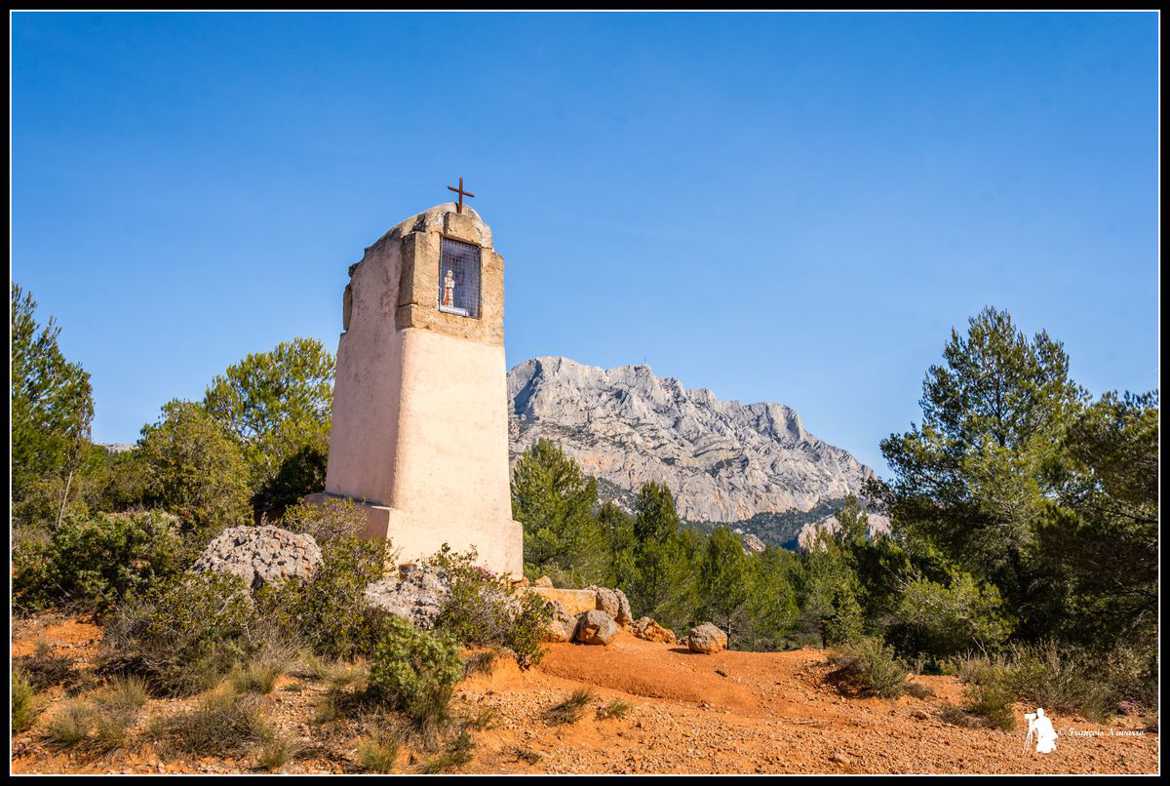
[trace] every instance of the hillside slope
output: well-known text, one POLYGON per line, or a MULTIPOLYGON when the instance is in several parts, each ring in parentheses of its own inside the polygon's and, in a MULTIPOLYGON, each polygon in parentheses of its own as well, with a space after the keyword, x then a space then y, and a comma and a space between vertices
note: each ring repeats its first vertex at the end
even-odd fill
MULTIPOLYGON (((824 679, 829 670, 822 650, 775 653, 726 652, 698 656, 676 646, 642 641, 622 632, 607 648, 553 643, 539 666, 522 672, 510 657, 498 657, 490 674, 475 675, 459 685, 453 707, 457 716, 491 718, 475 733, 473 756, 458 772, 481 773, 1148 773, 1157 772, 1158 734, 1144 731, 1137 718, 1120 718, 1111 725, 1094 724, 1075 717, 1053 715, 1060 738, 1056 751, 1046 756, 1025 750, 1023 725, 1013 732, 950 725, 942 719, 946 707, 961 702, 962 688, 954 677, 914 677, 935 693, 924 699, 907 696, 894 700, 842 698, 824 679), (549 726, 542 713, 582 687, 593 692, 585 712, 576 723, 549 726), (630 705, 625 717, 600 719, 596 711, 616 699, 630 705)), ((100 755, 56 749, 41 739, 46 725, 68 698, 57 688, 35 727, 13 738, 13 770, 24 773, 225 773, 256 772, 256 755, 185 757, 139 742, 154 721, 191 706, 196 699, 151 699, 128 749, 100 755)), ((262 701, 265 716, 299 751, 279 771, 293 773, 359 772, 357 748, 365 733, 352 723, 322 724, 314 719, 329 687, 320 679, 285 675, 262 701)), ((101 629, 85 621, 48 617, 17 622, 13 655, 30 655, 41 640, 56 654, 77 658, 83 674, 89 669, 101 629)), ((395 771, 417 773, 426 757, 403 747, 395 771)), ((1014 707, 1018 723, 1027 707, 1014 707)))

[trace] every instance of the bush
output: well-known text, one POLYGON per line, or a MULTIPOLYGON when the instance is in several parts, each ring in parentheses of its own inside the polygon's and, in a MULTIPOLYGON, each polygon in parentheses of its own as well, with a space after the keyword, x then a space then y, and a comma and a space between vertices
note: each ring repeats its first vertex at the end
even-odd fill
POLYGON ((839 667, 830 677, 842 692, 865 696, 877 696, 883 698, 896 698, 905 690, 908 669, 896 656, 893 649, 877 638, 866 637, 857 640, 832 657, 831 662, 839 667))
POLYGON ((1146 709, 1156 709, 1156 655, 1125 647, 1119 647, 1105 654, 1050 641, 1039 643, 1013 645, 1004 656, 992 658, 970 656, 955 661, 951 667, 970 688, 973 703, 988 711, 979 714, 998 718, 997 725, 1011 729, 1004 713, 997 705, 1020 701, 1044 708, 1050 712, 1078 713, 1091 720, 1103 721, 1116 710, 1121 701, 1131 701, 1146 709))
POLYGON ((965 692, 966 704, 964 708, 967 712, 983 717, 989 725, 1009 732, 1015 728, 1015 721, 1012 705, 1015 699, 1010 672, 1002 667, 992 666, 980 671, 980 681, 969 684, 965 692))
POLYGON ((384 635, 377 645, 370 667, 369 688, 376 694, 410 717, 418 728, 433 729, 445 723, 449 716, 448 707, 455 685, 463 677, 463 666, 456 642, 448 636, 429 633, 395 617, 388 617, 384 635))
POLYGON ((266 695, 272 692, 276 681, 285 672, 285 663, 278 659, 270 658, 262 658, 252 662, 245 666, 237 666, 229 676, 229 680, 232 688, 236 693, 252 693, 266 695))
POLYGON ((21 733, 29 729, 33 725, 43 709, 43 700, 37 694, 31 683, 19 669, 14 669, 11 673, 11 720, 13 733, 21 733))
POLYGON ((18 611, 33 611, 51 606, 78 605, 104 612, 133 592, 140 592, 177 573, 183 567, 184 545, 177 518, 160 511, 100 514, 92 517, 66 516, 57 529, 40 537, 23 537, 13 553, 13 602, 18 611))
POLYGON ((475 744, 469 733, 464 728, 445 745, 442 753, 427 762, 422 768, 422 772, 428 774, 435 774, 445 772, 468 763, 471 759, 475 744))
POLYGON ((138 452, 146 477, 145 501, 174 513, 190 526, 211 533, 250 521, 250 489, 248 483, 248 470, 239 448, 226 431, 198 404, 176 400, 164 404, 159 422, 143 427, 138 452))
POLYGON ((948 587, 922 578, 909 582, 902 592, 897 611, 898 620, 914 632, 918 648, 935 655, 945 656, 976 646, 982 649, 995 648, 1004 642, 1013 629, 1012 623, 1001 611, 1002 601, 997 588, 993 584, 977 582, 970 574, 963 573, 954 577, 948 587))
POLYGON ((280 526, 289 531, 311 535, 319 546, 344 538, 363 538, 367 527, 367 517, 365 511, 352 500, 344 499, 326 498, 321 504, 311 503, 302 503, 290 506, 284 512, 280 520, 280 526))
POLYGON ((447 576, 450 584, 450 594, 435 621, 435 628, 449 634, 466 646, 500 645, 512 651, 521 667, 525 669, 538 662, 543 655, 542 636, 552 618, 553 606, 532 593, 514 594, 509 577, 497 576, 475 564, 476 554, 474 550, 464 553, 454 553, 445 543, 442 550, 429 560, 430 564, 447 576))
POLYGON ((387 613, 368 607, 364 595, 365 586, 383 576, 386 545, 382 540, 362 540, 348 534, 322 543, 322 565, 309 582, 289 581, 276 588, 266 588, 257 594, 257 604, 263 615, 288 637, 298 639, 321 656, 338 659, 369 657, 381 635, 387 613))
POLYGON ((617 718, 619 719, 624 718, 632 707, 629 703, 619 699, 615 699, 603 707, 599 708, 596 715, 600 719, 617 718))
POLYGON ((256 766, 260 768, 271 771, 277 769, 285 764, 298 753, 299 747, 294 741, 283 735, 271 733, 257 756, 256 766))
POLYGON ((133 598, 119 608, 104 633, 99 668, 101 673, 138 675, 144 679, 153 693, 169 696, 189 695, 209 687, 235 665, 246 661, 266 644, 265 627, 258 619, 244 583, 236 575, 210 574, 185 574, 139 598, 133 598))

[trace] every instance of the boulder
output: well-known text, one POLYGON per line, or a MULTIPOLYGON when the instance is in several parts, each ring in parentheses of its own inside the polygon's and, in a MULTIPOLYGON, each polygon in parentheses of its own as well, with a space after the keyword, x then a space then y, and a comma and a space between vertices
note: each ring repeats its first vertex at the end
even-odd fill
POLYGON ((631 630, 636 637, 644 640, 669 644, 677 644, 677 638, 673 631, 661 626, 654 620, 646 615, 632 623, 631 630))
POLYGON ((615 620, 606 612, 600 609, 596 609, 582 613, 578 619, 573 639, 583 644, 598 645, 607 645, 617 634, 620 629, 615 620))
POLYGON ((691 651, 706 654, 713 654, 726 649, 728 641, 727 635, 713 624, 708 622, 692 628, 686 638, 686 644, 691 651))
POLYGON ((364 596, 368 604, 410 621, 418 627, 428 629, 433 627, 434 621, 450 594, 450 584, 446 573, 429 565, 408 564, 400 566, 397 577, 388 577, 372 583, 365 588, 364 596))
POLYGON ((633 620, 630 604, 624 593, 619 589, 612 589, 591 585, 586 589, 595 593, 597 609, 604 611, 620 625, 624 627, 629 625, 633 620))
POLYGON ((550 642, 568 642, 572 640, 577 626, 577 619, 568 613, 561 603, 554 601, 549 601, 553 608, 553 615, 552 619, 544 631, 543 640, 550 642))
POLYGON ((315 574, 322 562, 321 551, 312 535, 291 532, 277 527, 267 526, 243 526, 228 528, 209 543, 193 566, 196 572, 219 572, 240 576, 249 588, 256 589, 266 585, 276 585, 291 577, 309 579, 315 574))

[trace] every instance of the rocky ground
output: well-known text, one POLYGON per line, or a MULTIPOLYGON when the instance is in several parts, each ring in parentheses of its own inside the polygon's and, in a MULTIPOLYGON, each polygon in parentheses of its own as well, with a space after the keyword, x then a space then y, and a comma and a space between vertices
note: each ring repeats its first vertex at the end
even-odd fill
MULTIPOLYGON (((1123 717, 1106 726, 1056 714, 1054 721, 1060 738, 1055 752, 1044 756, 1025 749, 1021 706, 1017 706, 1018 732, 951 726, 939 717, 945 706, 959 703, 963 687, 952 677, 915 677, 935 694, 924 699, 907 696, 894 700, 843 698, 823 680, 829 670, 823 651, 809 650, 779 653, 724 652, 699 656, 678 645, 639 640, 622 630, 607 647, 552 643, 541 665, 524 673, 507 657, 498 658, 491 674, 473 676, 461 684, 455 703, 458 714, 493 718, 487 728, 475 732, 474 758, 459 771, 487 773, 1156 773, 1159 736, 1144 729, 1141 719, 1123 717), (541 715, 581 687, 593 691, 581 719, 572 724, 548 725, 541 715), (630 705, 623 718, 600 718, 597 711, 617 699, 630 705)), ((49 690, 50 703, 32 729, 14 738, 12 767, 15 772, 69 773, 250 772, 255 761, 212 758, 189 760, 162 757, 147 742, 100 758, 48 748, 38 732, 66 696, 63 688, 49 690)), ((297 742, 300 753, 280 769, 286 772, 355 772, 358 733, 311 722, 326 686, 310 679, 284 676, 264 700, 270 720, 297 742)), ((13 656, 30 655, 42 641, 56 654, 76 658, 82 677, 95 654, 101 630, 85 620, 47 615, 14 622, 13 656)), ((138 725, 184 709, 195 700, 150 700, 138 725)), ((411 771, 421 760, 413 751, 399 752, 399 771, 411 771)))

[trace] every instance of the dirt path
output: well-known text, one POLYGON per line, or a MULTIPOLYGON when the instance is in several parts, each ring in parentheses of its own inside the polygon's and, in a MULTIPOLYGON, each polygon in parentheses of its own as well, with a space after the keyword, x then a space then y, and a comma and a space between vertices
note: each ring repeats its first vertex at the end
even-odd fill
MULTIPOLYGON (((1022 706, 1016 708, 1019 732, 957 727, 938 719, 941 708, 959 702, 963 690, 953 677, 917 677, 936 694, 923 700, 905 695, 895 701, 843 698, 821 681, 827 671, 823 652, 812 650, 778 653, 726 652, 711 656, 695 655, 677 647, 641 641, 623 632, 609 647, 550 644, 542 664, 524 673, 508 658, 498 658, 492 674, 472 677, 460 685, 455 706, 466 715, 491 707, 496 717, 492 727, 475 733, 475 758, 460 771, 490 773, 1121 773, 1157 772, 1158 734, 1140 733, 1141 721, 1124 717, 1105 727, 1077 718, 1053 717, 1060 737, 1055 753, 1043 755, 1024 750, 1022 706), (541 713, 583 686, 595 693, 581 720, 569 725, 546 725, 541 713), (597 710, 617 698, 631 705, 624 718, 598 719, 597 710)), ((274 724, 300 741, 306 753, 282 768, 288 772, 352 772, 356 737, 335 734, 324 740, 310 720, 324 687, 285 677, 265 703, 274 724)), ((163 762, 148 746, 97 760, 45 748, 34 728, 14 740, 13 770, 24 772, 249 772, 251 762, 214 759, 163 762)), ((14 647, 16 654, 31 654, 38 639, 82 661, 93 652, 99 630, 74 619, 18 625, 14 647)), ((177 711, 191 702, 151 700, 146 718, 177 711)), ((411 766, 410 753, 402 752, 402 768, 411 766)), ((49 705, 38 726, 54 711, 49 705)))

